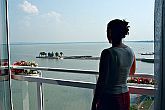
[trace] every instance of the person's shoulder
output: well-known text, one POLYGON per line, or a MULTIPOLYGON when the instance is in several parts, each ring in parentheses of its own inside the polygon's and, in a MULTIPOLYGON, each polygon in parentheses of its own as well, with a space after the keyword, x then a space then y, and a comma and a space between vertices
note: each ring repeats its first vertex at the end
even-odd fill
POLYGON ((102 56, 109 56, 110 52, 111 54, 112 48, 111 47, 109 48, 103 49, 103 51, 101 53, 102 56))
POLYGON ((133 50, 131 47, 127 46, 127 50, 128 48, 130 51, 134 51, 133 50))
POLYGON ((102 53, 109 53, 112 49, 112 47, 104 49, 103 49, 102 53))
POLYGON ((132 48, 128 46, 127 45, 127 49, 129 52, 130 53, 133 55, 134 55, 134 52, 132 48))
POLYGON ((126 45, 125 44, 125 48, 131 49, 131 47, 130 47, 126 45))
POLYGON ((105 48, 107 49, 103 49, 103 51, 101 53, 101 59, 103 60, 104 59, 108 60, 111 56, 111 49, 109 48, 105 48))

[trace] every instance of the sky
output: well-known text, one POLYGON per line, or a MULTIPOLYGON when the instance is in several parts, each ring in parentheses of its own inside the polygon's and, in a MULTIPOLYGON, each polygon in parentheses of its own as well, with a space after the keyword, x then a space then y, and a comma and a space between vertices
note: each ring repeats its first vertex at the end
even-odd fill
POLYGON ((126 36, 125 41, 148 40, 154 40, 154 0, 9 0, 9 14, 10 38, 11 42, 30 42, 45 43, 68 42, 107 42, 106 33, 106 28, 107 24, 110 20, 117 19, 124 19, 129 22, 130 28, 130 35, 126 36))

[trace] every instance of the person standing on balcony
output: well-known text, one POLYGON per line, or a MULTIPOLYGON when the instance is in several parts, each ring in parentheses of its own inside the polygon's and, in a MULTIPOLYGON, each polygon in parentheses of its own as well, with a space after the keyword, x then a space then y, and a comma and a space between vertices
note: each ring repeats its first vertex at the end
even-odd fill
POLYGON ((129 90, 127 84, 127 77, 130 75, 134 75, 136 66, 135 61, 135 57, 134 53, 131 48, 126 45, 122 42, 122 39, 126 37, 129 33, 129 28, 128 23, 130 23, 123 20, 116 19, 111 21, 110 21, 107 26, 107 37, 108 41, 112 44, 112 47, 103 50, 101 54, 100 60, 99 71, 99 75, 96 87, 92 104, 92 110, 129 110, 130 106, 130 97, 129 90))

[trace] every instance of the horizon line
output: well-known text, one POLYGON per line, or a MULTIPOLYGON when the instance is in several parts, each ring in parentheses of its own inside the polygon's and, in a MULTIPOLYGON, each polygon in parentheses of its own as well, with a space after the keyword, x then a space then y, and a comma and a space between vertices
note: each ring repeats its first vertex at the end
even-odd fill
MULTIPOLYGON (((90 42, 86 41, 81 41, 83 42, 78 41, 70 42, 71 41, 65 42, 67 41, 61 42, 28 42, 22 41, 20 42, 12 42, 9 44, 58 44, 71 43, 106 43, 109 41, 88 41, 90 42)), ((122 41, 125 42, 154 42, 154 40, 129 40, 127 41, 122 41)))

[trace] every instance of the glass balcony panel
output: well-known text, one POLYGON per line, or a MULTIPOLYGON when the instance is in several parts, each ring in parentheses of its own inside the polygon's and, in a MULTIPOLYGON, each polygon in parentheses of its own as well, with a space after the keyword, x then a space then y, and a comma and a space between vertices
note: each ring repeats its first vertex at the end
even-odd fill
POLYGON ((11 98, 10 89, 9 76, 9 72, 7 68, 3 68, 4 66, 8 66, 9 62, 8 51, 9 53, 8 46, 8 33, 7 26, 8 28, 7 23, 7 1, 5 0, 0 0, 0 110, 11 110, 12 106, 11 108, 11 98))
POLYGON ((12 90, 13 102, 14 110, 38 110, 37 105, 37 91, 36 82, 30 82, 24 81, 12 80, 12 90))
MULTIPOLYGON (((17 108, 23 110, 28 110, 28 109, 32 110, 36 110, 37 108, 38 100, 36 91, 37 91, 36 83, 37 81, 42 82, 46 82, 42 84, 44 100, 44 106, 45 110, 52 110, 52 108, 55 108, 61 110, 65 110, 76 109, 77 105, 81 104, 80 105, 82 110, 86 110, 90 109, 93 97, 93 89, 87 89, 75 87, 71 87, 74 86, 73 84, 69 86, 64 86, 62 85, 61 84, 65 84, 63 83, 54 82, 55 85, 53 85, 53 83, 50 79, 46 79, 41 77, 41 79, 36 78, 36 80, 35 81, 35 77, 30 77, 36 82, 30 83, 32 82, 22 81, 15 81, 14 79, 13 85, 15 82, 15 86, 16 87, 12 86, 14 91, 14 88, 18 88, 19 91, 15 90, 13 94, 16 96, 14 96, 15 98, 14 99, 18 101, 17 95, 18 97, 20 94, 19 101, 20 102, 15 102, 14 105, 15 109, 18 105, 18 107, 20 106, 17 104, 22 104, 21 106, 22 108, 17 108), (60 84, 60 85, 58 85, 56 84, 60 84), (48 80, 50 81, 45 81, 48 80), (52 84, 47 84, 50 83, 52 84)), ((131 107, 131 110, 137 110, 137 108, 145 110, 149 110, 150 107, 153 103, 154 98, 147 95, 137 94, 135 93, 138 93, 138 91, 133 91, 135 94, 131 94, 131 99, 130 103, 131 107)), ((26 77, 25 80, 31 80, 26 77)))
POLYGON ((130 110, 152 110, 152 108, 154 101, 154 97, 152 96, 137 94, 131 94, 130 97, 131 95, 130 106, 130 110))
POLYGON ((75 109, 84 110, 90 110, 92 100, 93 96, 93 90, 89 89, 87 89, 72 87, 63 86, 48 84, 43 84, 44 98, 44 102, 45 110, 52 110, 52 108, 56 110, 77 110, 75 109))
POLYGON ((92 82, 96 82, 96 75, 84 74, 86 73, 82 74, 78 73, 73 73, 61 72, 47 71, 42 71, 42 77, 51 78, 59 79, 70 80, 83 81, 92 82))
MULTIPOLYGON (((9 81, 1 80, 0 80, 0 110, 10 110, 10 105, 9 107, 10 103, 10 98, 7 96, 10 96, 9 89, 8 91, 9 87, 9 81)), ((2 79, 2 77, 3 77, 3 80, 5 76, 2 76, 0 76, 0 79, 2 79)))

